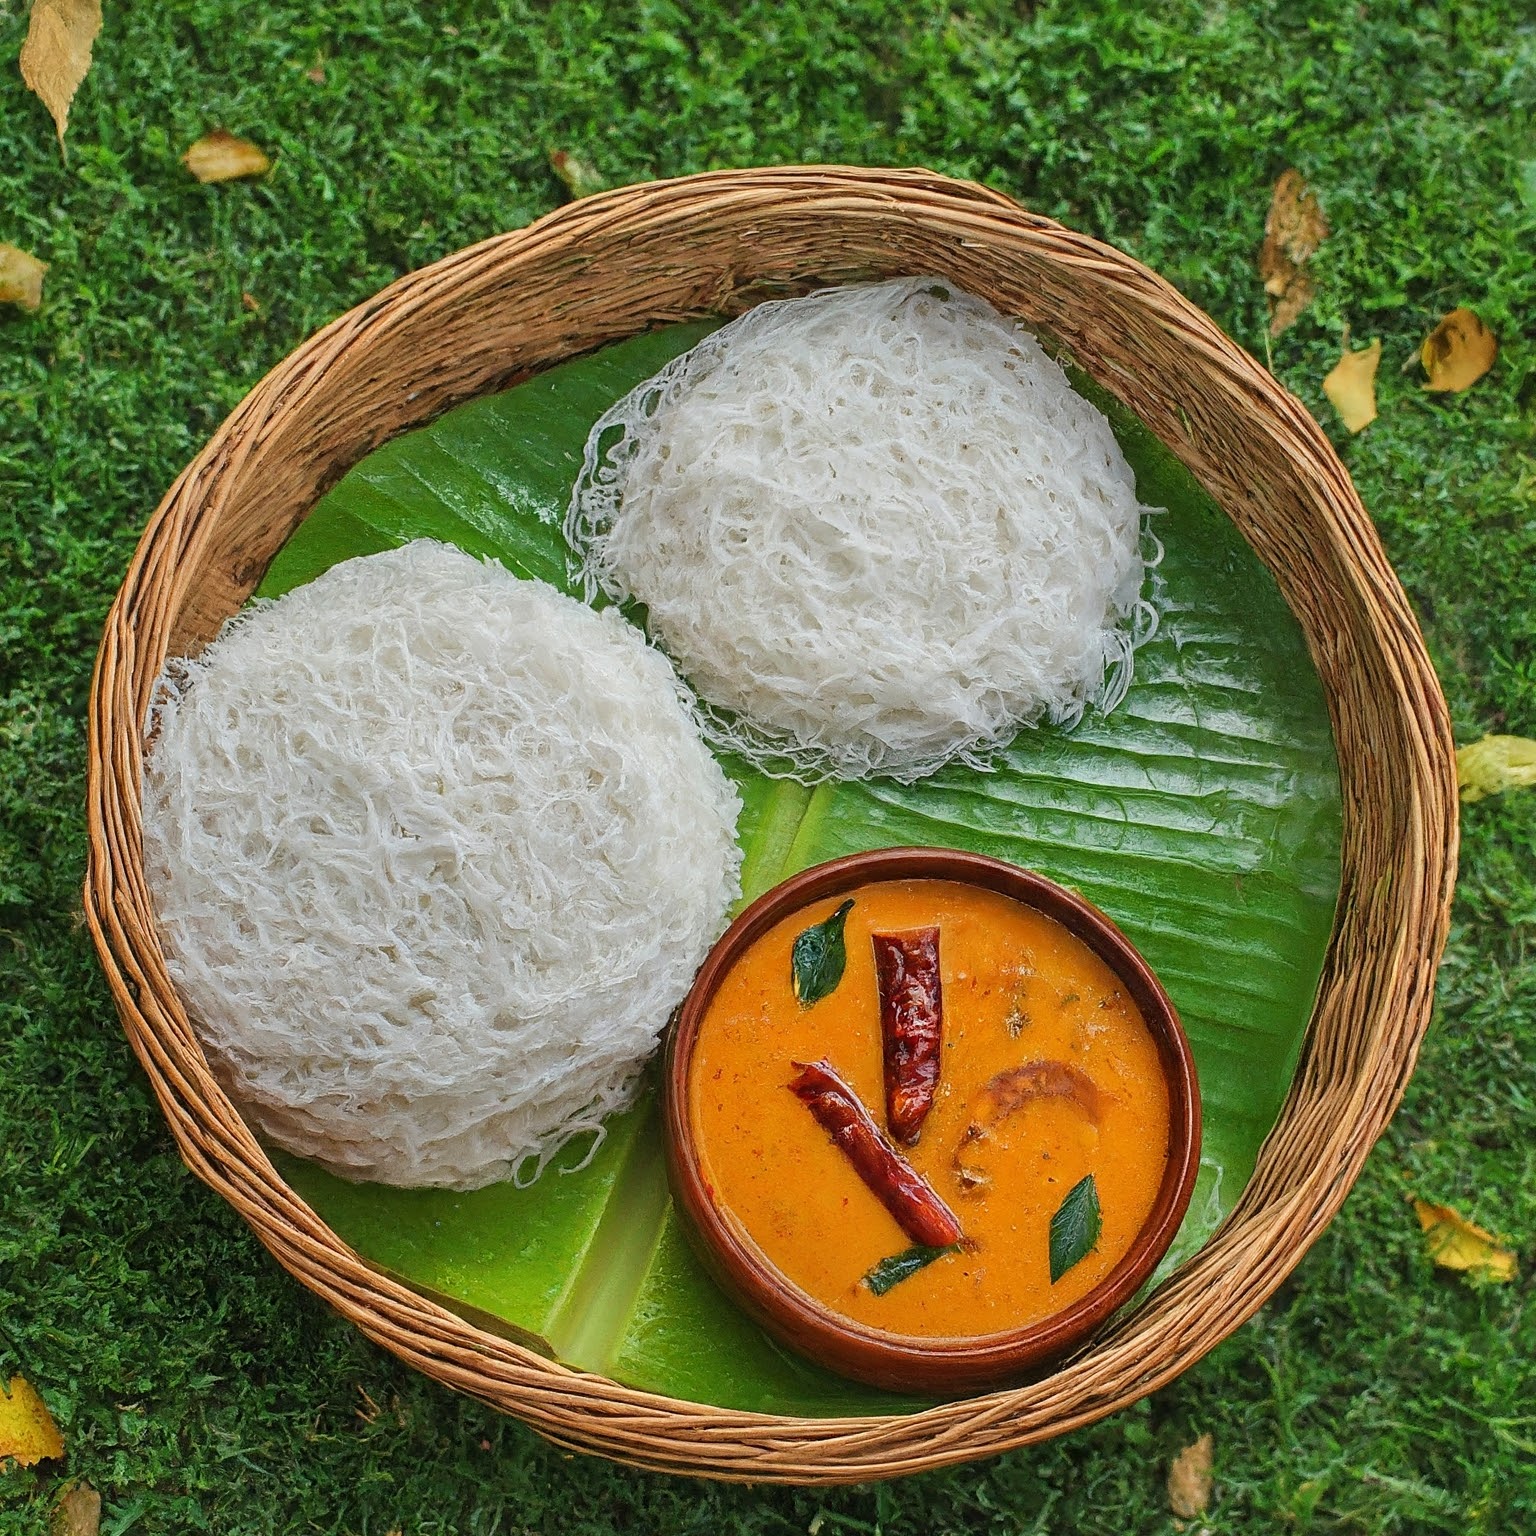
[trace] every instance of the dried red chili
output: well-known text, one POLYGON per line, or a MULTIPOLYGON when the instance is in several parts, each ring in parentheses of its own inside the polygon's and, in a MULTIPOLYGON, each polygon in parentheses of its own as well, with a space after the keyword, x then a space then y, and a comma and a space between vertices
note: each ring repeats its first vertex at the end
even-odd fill
POLYGON ((914 1242, 938 1248, 961 1240, 960 1222, 929 1183, 887 1140, 862 1103, 826 1060, 809 1064, 793 1063, 800 1071, 789 1085, 851 1162, 858 1174, 914 1242))
POLYGON ((888 1126, 898 1140, 909 1145, 916 1141, 922 1123, 931 1108, 941 1072, 942 1010, 938 927, 929 927, 902 932, 872 934, 880 1004, 888 1126))

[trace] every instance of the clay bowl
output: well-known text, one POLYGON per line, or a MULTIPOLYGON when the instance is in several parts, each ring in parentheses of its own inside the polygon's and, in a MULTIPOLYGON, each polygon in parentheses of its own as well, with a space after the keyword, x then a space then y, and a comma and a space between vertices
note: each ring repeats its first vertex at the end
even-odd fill
POLYGON ((814 1361, 851 1378, 896 1391, 952 1397, 1014 1383, 1078 1346, 1147 1280, 1174 1238, 1189 1202, 1198 1169, 1201 1115, 1195 1064, 1173 1004, 1145 961, 1110 919, 1079 895, 1037 874, 991 858, 941 848, 896 848, 849 856, 805 870, 761 896, 738 917, 709 954, 669 1033, 663 1077, 664 1131, 669 1179, 697 1249, 715 1277, 749 1314, 780 1341, 814 1361), (970 884, 1011 898, 1056 920, 1101 957, 1135 1001, 1156 1043, 1170 1099, 1169 1156, 1153 1208, 1130 1248, 1099 1284, 1081 1299, 1042 1321, 999 1334, 949 1339, 916 1338, 878 1330, 835 1313, 790 1282, 765 1257, 733 1214, 716 1203, 703 1176, 688 1106, 691 1064, 701 1021, 719 985, 757 938, 802 908, 876 881, 939 879, 970 884))

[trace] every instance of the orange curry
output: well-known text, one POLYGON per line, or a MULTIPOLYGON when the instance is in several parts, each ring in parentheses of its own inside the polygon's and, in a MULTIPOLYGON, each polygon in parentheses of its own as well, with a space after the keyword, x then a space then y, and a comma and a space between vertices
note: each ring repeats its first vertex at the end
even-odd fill
POLYGON ((1169 1100, 1154 1039, 1109 967, 1057 921, 1009 898, 958 882, 907 879, 856 888, 844 927, 845 969, 832 993, 803 1008, 790 984, 795 937, 833 914, 847 897, 812 902, 757 940, 722 982, 702 1020, 692 1060, 689 1105, 704 1180, 716 1205, 731 1214, 775 1268, 809 1295, 851 1319, 892 1333, 933 1338, 981 1337, 1042 1321, 1090 1292, 1125 1253, 1152 1209, 1167 1160, 1169 1100), (857 1097, 886 1138, 958 1219, 964 1240, 877 1295, 866 1279, 879 1262, 912 1248, 914 1242, 790 1085, 805 1063, 826 1062, 857 1097), (938 927, 943 1026, 938 1083, 914 1140, 895 1137, 888 1124, 880 995, 872 936, 938 927), (1095 1246, 1051 1282, 1051 1223, 1068 1193, 1091 1173, 1102 1223, 1095 1246))

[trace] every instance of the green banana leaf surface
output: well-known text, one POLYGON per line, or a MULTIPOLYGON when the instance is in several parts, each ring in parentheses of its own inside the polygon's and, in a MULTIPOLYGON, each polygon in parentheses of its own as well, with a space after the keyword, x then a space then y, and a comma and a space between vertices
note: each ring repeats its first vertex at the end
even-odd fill
MULTIPOLYGON (((1121 706, 1070 729, 1025 729, 986 773, 955 765, 909 787, 878 779, 805 787, 721 758, 741 792, 744 902, 801 868, 853 851, 904 844, 950 845, 1012 860, 1078 889, 1115 919, 1154 967, 1179 1010, 1196 1055, 1205 1120, 1200 1176, 1188 1215, 1161 1273, 1198 1251, 1240 1195, 1289 1087, 1315 997, 1338 896, 1341 813, 1337 766, 1325 699, 1296 621, 1251 548, 1173 454, 1117 403, 1075 378, 1109 416, 1162 540, 1160 630, 1136 655, 1134 683, 1121 706)), ((650 1391, 723 1407, 818 1416, 901 1411, 919 1404, 836 1378, 780 1348, 732 1305, 695 1259, 667 1191, 653 1091, 611 1122, 593 1158, 577 1169, 590 1144, 572 1145, 527 1189, 505 1183, 468 1194, 348 1183, 296 1158, 278 1159, 291 1184, 363 1258, 474 1319, 565 1362, 650 1391)), ((275 597, 339 561, 431 536, 572 593, 561 526, 590 425, 610 404, 713 328, 704 322, 643 334, 466 405, 374 451, 330 491, 275 559, 257 595, 275 597)))

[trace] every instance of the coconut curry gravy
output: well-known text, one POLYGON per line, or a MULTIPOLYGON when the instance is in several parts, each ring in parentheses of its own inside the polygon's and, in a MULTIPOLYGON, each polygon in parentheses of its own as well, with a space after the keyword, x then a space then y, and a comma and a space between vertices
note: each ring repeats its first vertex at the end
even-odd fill
POLYGON ((875 883, 856 889, 844 925, 845 969, 833 991, 802 1007, 792 986, 792 945, 807 928, 830 917, 847 898, 830 898, 807 905, 756 941, 720 985, 700 1025, 689 1084, 689 1105, 705 1186, 780 1273, 810 1296, 852 1320, 892 1333, 931 1338, 981 1337, 1041 1322, 1087 1294, 1124 1255, 1152 1210, 1167 1159, 1170 1105, 1155 1041, 1110 967, 1058 922, 1012 899, 959 882, 912 880, 875 883), (889 1121, 882 1009, 873 935, 904 934, 937 926, 942 1029, 937 1086, 913 1140, 894 1134, 889 1121), (806 1088, 807 1064, 831 1068, 883 1135, 959 1222, 964 1239, 878 1294, 867 1278, 881 1261, 913 1249, 914 1240, 830 1133, 835 1114, 817 1114, 806 1088), (1102 1221, 1095 1245, 1051 1281, 1051 1219, 1089 1174, 1102 1221))

